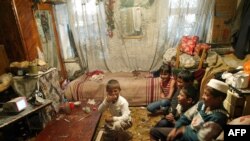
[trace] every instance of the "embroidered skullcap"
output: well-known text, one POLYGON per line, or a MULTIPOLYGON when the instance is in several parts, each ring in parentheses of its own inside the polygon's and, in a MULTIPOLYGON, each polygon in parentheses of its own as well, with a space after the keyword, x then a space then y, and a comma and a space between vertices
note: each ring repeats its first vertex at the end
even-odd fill
POLYGON ((207 83, 207 87, 208 86, 217 90, 224 93, 228 93, 227 92, 229 88, 229 87, 226 83, 216 79, 212 79, 207 83))

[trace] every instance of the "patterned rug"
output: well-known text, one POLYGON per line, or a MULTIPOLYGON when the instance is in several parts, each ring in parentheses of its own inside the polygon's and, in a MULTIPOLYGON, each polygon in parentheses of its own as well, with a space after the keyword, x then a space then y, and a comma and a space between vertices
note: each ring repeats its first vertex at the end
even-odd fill
MULTIPOLYGON (((152 116, 148 115, 148 113, 145 107, 130 107, 131 113, 131 115, 133 119, 133 126, 127 130, 131 133, 132 133, 133 137, 132 141, 150 141, 149 132, 150 128, 154 126, 156 123, 157 122, 161 119, 161 115, 152 116)), ((105 122, 104 120, 106 116, 107 118, 107 112, 104 112, 101 118, 95 135, 94 140, 96 139, 97 135, 102 128, 103 130, 103 127, 105 122)))

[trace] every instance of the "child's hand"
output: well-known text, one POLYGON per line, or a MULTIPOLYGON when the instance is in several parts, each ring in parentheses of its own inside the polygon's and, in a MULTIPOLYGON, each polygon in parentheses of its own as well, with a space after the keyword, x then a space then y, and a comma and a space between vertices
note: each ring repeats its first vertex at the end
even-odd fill
POLYGON ((108 95, 106 101, 109 103, 115 103, 117 101, 118 97, 117 95, 113 95, 113 96, 108 95))
POLYGON ((167 141, 172 141, 181 136, 182 136, 185 131, 185 126, 181 127, 177 129, 175 128, 171 130, 167 137, 167 141))
POLYGON ((113 101, 113 97, 108 95, 106 98, 106 100, 108 103, 112 103, 113 101))
POLYGON ((177 129, 175 128, 171 130, 167 137, 167 141, 173 141, 176 137, 176 135, 177 129))
POLYGON ((113 117, 111 116, 108 117, 104 120, 108 123, 113 122, 113 117))
POLYGON ((174 116, 172 113, 170 113, 164 117, 170 122, 174 122, 175 121, 174 116))
POLYGON ((107 95, 106 100, 109 104, 110 103, 112 99, 109 95, 108 97, 107 95))

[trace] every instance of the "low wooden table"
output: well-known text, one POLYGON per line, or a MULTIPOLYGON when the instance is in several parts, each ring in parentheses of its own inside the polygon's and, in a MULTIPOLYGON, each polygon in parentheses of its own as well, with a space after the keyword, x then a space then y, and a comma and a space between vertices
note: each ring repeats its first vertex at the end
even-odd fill
POLYGON ((50 100, 44 100, 46 101, 42 104, 38 106, 34 106, 28 103, 28 104, 27 108, 19 113, 14 115, 9 115, 10 113, 8 114, 1 111, 0 114, 0 129, 6 127, 4 126, 8 126, 8 125, 13 123, 21 119, 26 117, 31 114, 40 110, 46 107, 47 106, 51 105, 52 101, 50 100))
POLYGON ((84 112, 82 109, 84 104, 79 105, 81 106, 74 107, 70 114, 63 114, 58 117, 58 118, 53 120, 48 123, 44 129, 40 132, 36 138, 36 141, 91 141, 95 133, 96 128, 98 125, 101 115, 97 110, 93 110, 93 107, 90 107, 92 111, 89 113, 84 112))

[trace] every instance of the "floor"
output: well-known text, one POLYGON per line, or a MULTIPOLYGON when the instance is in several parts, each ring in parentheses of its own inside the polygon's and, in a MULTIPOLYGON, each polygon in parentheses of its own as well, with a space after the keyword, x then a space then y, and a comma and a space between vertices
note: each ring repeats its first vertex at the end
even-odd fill
POLYGON ((222 58, 225 63, 230 66, 236 68, 239 66, 243 66, 245 62, 250 60, 250 54, 249 54, 244 58, 246 59, 241 60, 234 56, 236 55, 233 54, 226 54, 228 55, 223 55, 222 58))
MULTIPOLYGON (((133 126, 127 130, 133 135, 132 141, 150 141, 149 135, 149 131, 151 127, 152 127, 161 119, 162 115, 155 115, 153 116, 148 113, 145 107, 130 107, 131 113, 131 115, 133 119, 133 126)), ((96 141, 98 140, 95 140, 99 132, 100 131, 102 130, 105 122, 104 121, 105 117, 108 115, 106 111, 102 116, 99 123, 98 127, 95 134, 94 140, 96 141)))
MULTIPOLYGON (((133 125, 128 131, 133 134, 132 135, 133 137, 131 141, 150 141, 149 135, 149 131, 151 127, 153 127, 156 123, 156 122, 160 120, 161 116, 162 115, 155 115, 153 116, 148 113, 145 107, 141 106, 142 107, 130 107, 131 112, 133 120, 133 125), (139 113, 141 114, 138 114, 139 113)), ((104 121, 105 117, 109 114, 106 112, 104 112, 100 120, 94 136, 93 139, 93 141, 97 141, 97 136, 100 130, 101 131, 103 129, 104 121)), ((35 141, 36 137, 32 137, 26 140, 24 141, 35 141)))
MULTIPOLYGON (((128 130, 132 133, 133 137, 132 141, 149 141, 149 131, 151 127, 155 125, 158 120, 162 117, 160 116, 149 116, 147 111, 145 107, 131 107, 131 109, 133 120, 133 126, 128 130)), ((243 60, 238 59, 232 54, 228 54, 222 56, 223 61, 228 65, 235 68, 239 66, 243 66, 246 61, 250 60, 250 54, 246 56, 247 57, 243 60)), ((95 135, 94 134, 94 138, 95 140, 99 132, 100 131, 102 130, 104 123, 104 119, 107 114, 105 112, 102 116, 97 128, 95 135)), ((35 141, 35 137, 32 137, 26 140, 27 141, 35 141)))

